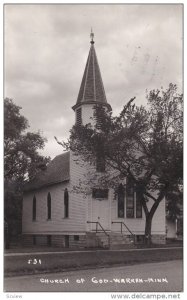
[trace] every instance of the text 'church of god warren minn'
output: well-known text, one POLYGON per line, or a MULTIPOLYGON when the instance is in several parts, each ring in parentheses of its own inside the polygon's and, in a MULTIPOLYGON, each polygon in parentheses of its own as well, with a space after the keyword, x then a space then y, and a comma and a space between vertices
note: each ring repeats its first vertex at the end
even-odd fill
MULTIPOLYGON (((29 246, 44 246, 78 248, 91 248, 104 247, 102 248, 132 247, 136 244, 143 241, 145 226, 145 215, 140 203, 139 198, 134 189, 132 188, 120 193, 116 196, 113 189, 106 189, 90 187, 90 193, 75 192, 74 187, 78 185, 81 178, 85 178, 86 174, 90 168, 83 164, 77 163, 77 157, 70 151, 57 156, 50 162, 45 170, 39 172, 34 180, 26 184, 23 199, 22 226, 23 244, 29 246)), ((93 34, 91 34, 91 44, 87 61, 80 88, 76 104, 72 107, 75 114, 75 119, 77 123, 87 124, 93 122, 93 113, 95 104, 101 105, 111 111, 111 106, 107 101, 94 45, 93 34)), ((165 243, 166 231, 165 216, 166 218, 165 205, 165 200, 163 200, 154 215, 152 223, 152 241, 155 243, 165 243)), ((94 172, 97 172, 97 167, 95 166, 94 172)), ((151 199, 148 205, 152 206, 151 199)))

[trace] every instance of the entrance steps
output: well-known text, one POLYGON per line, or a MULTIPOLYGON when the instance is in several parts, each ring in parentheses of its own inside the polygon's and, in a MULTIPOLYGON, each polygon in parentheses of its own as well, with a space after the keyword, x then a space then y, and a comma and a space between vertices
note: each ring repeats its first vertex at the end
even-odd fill
POLYGON ((87 232, 86 235, 86 239, 87 247, 90 248, 109 248, 110 241, 110 237, 105 234, 102 232, 87 232))
POLYGON ((134 239, 134 237, 130 235, 125 235, 121 233, 115 232, 111 232, 110 237, 110 249, 114 249, 129 248, 135 248, 134 239))
POLYGON ((133 236, 129 235, 125 235, 118 232, 107 232, 106 231, 107 235, 102 231, 97 231, 97 233, 95 232, 87 232, 87 247, 110 249, 119 249, 132 248, 136 248, 136 245, 134 244, 134 240, 133 236))

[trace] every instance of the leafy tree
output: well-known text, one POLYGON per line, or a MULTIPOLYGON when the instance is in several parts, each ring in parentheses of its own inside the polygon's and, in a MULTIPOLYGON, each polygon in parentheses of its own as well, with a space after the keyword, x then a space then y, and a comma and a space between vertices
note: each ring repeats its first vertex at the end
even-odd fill
POLYGON ((142 106, 138 107, 134 103, 135 98, 132 98, 124 107, 119 116, 113 118, 112 113, 108 113, 102 106, 96 104, 94 113, 95 127, 90 124, 80 126, 76 125, 72 128, 70 139, 67 143, 61 143, 64 147, 69 148, 79 157, 86 162, 95 163, 97 156, 104 157, 107 172, 103 173, 97 178, 98 184, 102 184, 110 186, 116 189, 125 177, 129 178, 133 183, 139 196, 146 217, 145 232, 145 243, 151 244, 151 230, 153 217, 160 203, 167 195, 178 192, 179 186, 182 182, 182 169, 183 165, 182 148, 182 110, 183 96, 178 94, 176 85, 170 84, 167 90, 153 90, 147 93, 147 100, 148 104, 147 108, 142 106), (147 203, 151 202, 151 208, 147 203))
POLYGON ((46 139, 41 136, 40 132, 33 133, 27 131, 29 126, 28 121, 24 116, 20 114, 21 107, 17 106, 11 99, 7 98, 4 101, 4 175, 5 181, 4 185, 5 189, 5 218, 9 226, 9 231, 13 232, 16 228, 15 224, 21 224, 21 207, 23 187, 25 182, 33 178, 38 170, 45 167, 50 158, 44 157, 37 152, 45 147, 46 139))
POLYGON ((179 190, 180 191, 175 191, 169 192, 166 196, 166 201, 167 217, 169 220, 174 221, 179 218, 181 217, 181 213, 183 205, 183 193, 179 190))

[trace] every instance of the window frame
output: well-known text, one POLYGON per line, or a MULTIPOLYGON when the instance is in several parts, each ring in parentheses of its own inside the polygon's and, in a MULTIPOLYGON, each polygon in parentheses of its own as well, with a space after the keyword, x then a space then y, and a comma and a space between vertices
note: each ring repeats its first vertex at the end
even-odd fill
POLYGON ((64 216, 65 220, 67 218, 69 218, 69 193, 67 188, 65 188, 64 193, 64 216))
POLYGON ((131 187, 132 191, 128 193, 128 191, 126 188, 126 218, 130 219, 135 218, 135 194, 134 187, 131 187))
POLYGON ((124 186, 121 184, 119 185, 117 190, 115 193, 115 198, 117 201, 117 218, 122 219, 142 219, 143 217, 143 209, 138 193, 138 189, 137 191, 136 185, 131 182, 129 186, 128 179, 127 181, 126 179, 126 183, 124 186), (123 204, 121 210, 123 212, 120 217, 119 212, 119 192, 120 186, 124 189, 123 193, 125 194, 123 196, 122 194, 123 204), (131 196, 131 207, 128 202, 129 201, 128 197, 131 196), (128 210, 132 209, 132 215, 128 214, 128 210), (132 189, 131 193, 129 193, 129 187, 132 189), (132 200, 133 198, 133 202, 132 200), (129 204, 129 208, 128 206, 129 204))
POLYGON ((32 221, 36 221, 36 197, 34 194, 33 198, 32 207, 32 221))
POLYGON ((47 220, 51 220, 51 201, 52 203, 51 198, 51 194, 52 193, 48 192, 47 199, 47 220))
POLYGON ((126 218, 125 217, 125 189, 121 183, 118 187, 117 194, 117 218, 122 219, 126 218), (122 214, 121 216, 119 212, 122 212, 122 214), (121 198, 118 197, 120 196, 121 198))

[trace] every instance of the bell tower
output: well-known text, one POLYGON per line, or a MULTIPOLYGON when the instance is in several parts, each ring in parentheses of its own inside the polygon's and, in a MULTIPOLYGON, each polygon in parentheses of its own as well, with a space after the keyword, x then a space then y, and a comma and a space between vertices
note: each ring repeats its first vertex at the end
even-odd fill
POLYGON ((106 96, 102 79, 98 62, 94 45, 94 34, 91 29, 90 40, 91 38, 90 44, 91 44, 86 65, 83 76, 78 96, 76 104, 72 108, 75 112, 75 121, 77 124, 81 124, 85 125, 93 122, 93 114, 94 106, 97 104, 103 105, 106 109, 111 110, 111 106, 107 102, 106 96))

